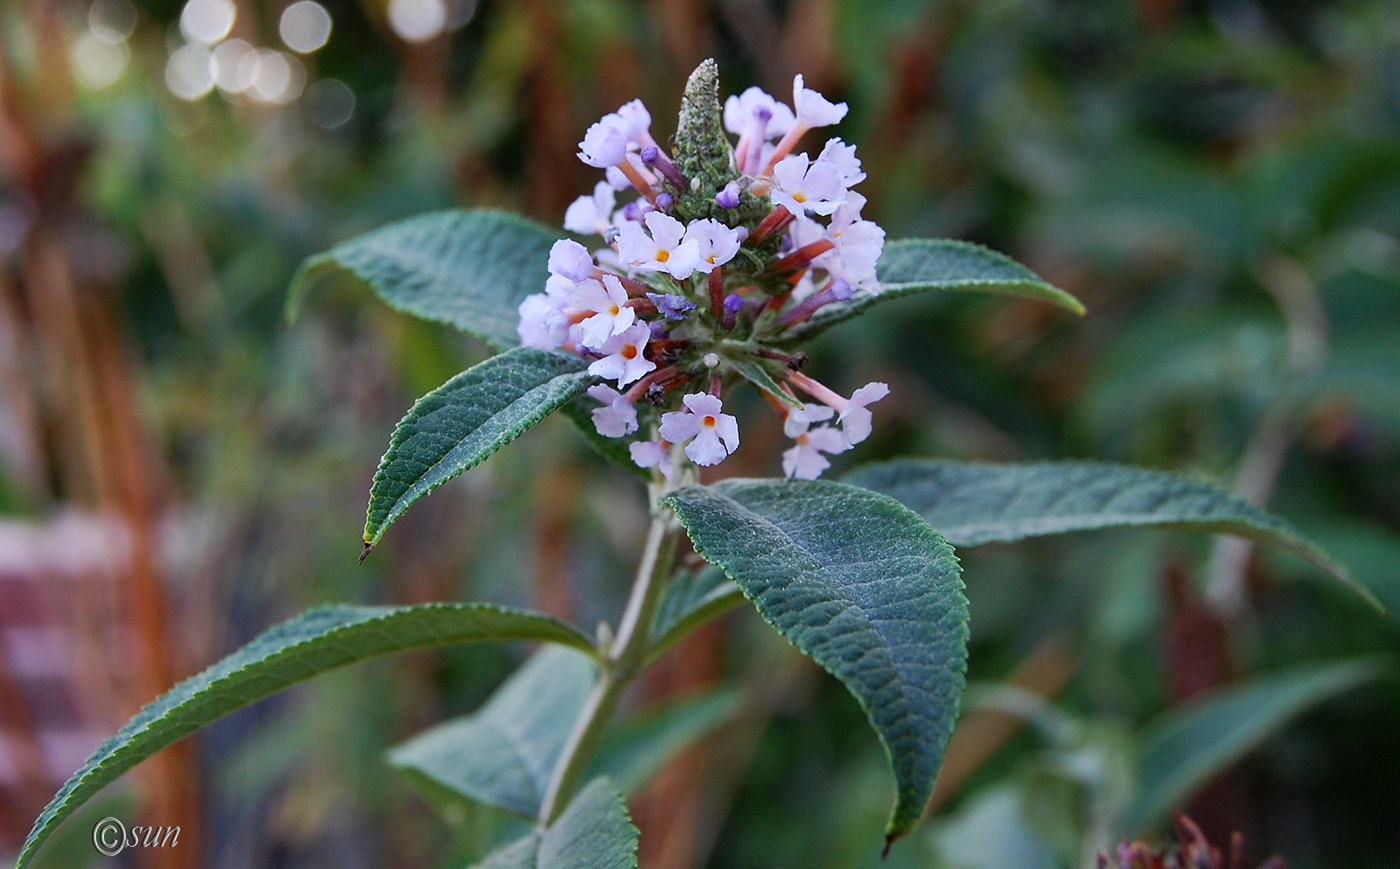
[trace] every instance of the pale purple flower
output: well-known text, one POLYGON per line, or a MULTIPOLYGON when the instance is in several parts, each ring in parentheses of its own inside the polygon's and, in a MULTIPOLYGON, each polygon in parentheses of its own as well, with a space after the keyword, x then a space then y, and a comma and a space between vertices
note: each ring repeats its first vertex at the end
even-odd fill
POLYGON ((786 156, 775 165, 773 172, 773 184, 771 194, 774 205, 784 205, 794 216, 805 217, 809 211, 822 215, 831 215, 844 201, 849 193, 842 181, 840 172, 834 164, 820 160, 813 162, 804 154, 786 156))
POLYGON ((581 243, 566 239, 560 239, 554 243, 549 254, 548 265, 549 272, 575 282, 582 282, 591 278, 596 268, 591 254, 581 243))
POLYGON ((691 442, 685 447, 685 454, 698 465, 709 466, 717 464, 738 448, 739 435, 736 417, 722 413, 721 399, 706 393, 694 393, 683 397, 684 411, 663 414, 658 432, 662 438, 673 443, 691 442))
POLYGON ((594 312, 580 323, 580 343, 589 349, 602 352, 601 348, 613 337, 619 335, 632 326, 635 320, 635 311, 626 305, 629 296, 616 276, 604 274, 601 280, 589 279, 578 284, 572 296, 573 307, 581 312, 594 312))
POLYGON ((649 132, 651 117, 647 109, 640 99, 635 99, 620 107, 617 111, 604 119, 611 120, 632 146, 638 149, 656 144, 649 132))
POLYGON ((757 87, 750 87, 741 94, 728 96, 724 107, 723 120, 725 128, 731 133, 741 136, 750 130, 761 111, 766 111, 769 115, 762 138, 771 139, 780 137, 790 129, 795 119, 792 109, 757 87))
POLYGON ((585 164, 599 168, 606 168, 615 166, 627 156, 628 140, 617 126, 606 117, 590 126, 583 140, 578 144, 579 150, 578 156, 585 164))
POLYGON ((810 480, 818 478, 831 464, 821 453, 835 454, 850 450, 850 445, 843 433, 828 425, 811 428, 813 423, 830 419, 836 411, 825 405, 806 403, 802 408, 789 410, 784 425, 784 433, 796 441, 795 446, 785 451, 782 460, 784 472, 788 477, 810 480))
POLYGON ((860 211, 865 202, 864 197, 852 191, 844 203, 834 212, 825 234, 836 246, 820 260, 833 276, 843 278, 855 287, 878 293, 876 269, 884 244, 885 232, 877 223, 859 218, 860 211))
POLYGON ((674 471, 669 449, 663 441, 639 441, 629 444, 629 452, 633 460, 639 467, 644 468, 658 467, 665 478, 670 479, 674 471))
POLYGON ((867 176, 861 169, 861 162, 855 155, 856 145, 846 145, 841 138, 831 138, 826 144, 818 157, 818 161, 826 161, 836 166, 842 177, 843 184, 849 188, 863 181, 867 176))
POLYGON ((546 293, 538 293, 527 296, 518 307, 519 319, 517 330, 522 346, 550 350, 561 347, 569 337, 569 317, 557 299, 546 293))
POLYGON ((845 102, 833 104, 816 91, 805 87, 803 75, 800 73, 795 76, 793 89, 796 118, 795 125, 806 129, 835 124, 844 118, 848 110, 845 102))
POLYGON ((721 266, 730 261, 738 253, 741 242, 738 230, 729 227, 717 220, 707 218, 692 221, 686 228, 684 236, 685 241, 695 241, 698 246, 698 257, 697 270, 709 273, 716 267, 721 266))
POLYGON ((612 212, 615 206, 616 198, 615 192, 607 182, 597 182, 592 195, 579 197, 567 208, 562 226, 567 230, 578 233, 603 235, 612 223, 612 212))
POLYGON ((868 438, 872 430, 873 415, 867 406, 887 396, 890 391, 888 385, 882 382, 872 382, 856 390, 840 412, 838 419, 849 443, 853 445, 861 442, 868 438))
POLYGON ((587 395, 602 402, 603 406, 592 409, 592 418, 598 433, 603 436, 616 438, 630 434, 638 429, 637 411, 631 402, 623 395, 605 384, 600 384, 587 389, 587 395))
POLYGON ((655 363, 645 358, 643 350, 651 336, 651 329, 644 323, 636 323, 622 332, 613 336, 595 351, 603 356, 589 365, 588 372, 596 376, 616 380, 619 389, 639 379, 656 368, 655 363))
POLYGON ((685 226, 674 218, 659 212, 645 214, 644 221, 650 235, 637 223, 628 222, 619 226, 619 255, 623 261, 642 271, 665 271, 678 280, 688 278, 699 266, 699 244, 695 241, 684 241, 685 226))

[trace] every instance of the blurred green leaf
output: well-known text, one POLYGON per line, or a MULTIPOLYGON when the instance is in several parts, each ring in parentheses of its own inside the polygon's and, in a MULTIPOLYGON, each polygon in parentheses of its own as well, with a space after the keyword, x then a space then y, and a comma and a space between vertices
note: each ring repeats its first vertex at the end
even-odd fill
POLYGON ((742 709, 742 698, 736 689, 721 689, 689 697, 656 710, 639 713, 624 721, 606 737, 590 767, 594 773, 608 776, 624 793, 634 794, 647 785, 672 757, 735 718, 742 709))
POLYGON ((673 577, 658 608, 652 628, 649 661, 656 661, 685 636, 702 624, 742 603, 744 599, 742 590, 726 576, 723 571, 711 565, 696 571, 683 571, 673 577))
POLYGON ((417 500, 477 464, 585 390, 592 379, 580 357, 528 348, 516 348, 491 358, 463 372, 418 400, 397 426, 373 480, 363 539, 368 547, 375 545, 387 528, 417 500))
POLYGON ((400 608, 339 605, 317 608, 273 627, 225 659, 171 689, 140 712, 114 736, 105 742, 59 791, 33 825, 16 866, 23 869, 59 823, 115 778, 152 754, 213 721, 295 683, 354 662, 415 648, 503 640, 529 640, 559 643, 593 654, 593 642, 574 627, 545 615, 484 604, 429 604, 400 608))
MULTIPOLYGON (((564 647, 544 647, 507 679, 477 712, 434 726, 390 750, 387 761, 436 803, 444 803, 443 791, 534 818, 568 737, 584 707, 598 674, 590 659, 564 647)), ((608 734, 590 766, 592 773, 609 777, 627 794, 643 788, 671 757, 734 717, 740 708, 739 696, 732 690, 718 690, 684 700, 662 709, 629 717, 608 734)))
POLYGON ((1331 697, 1386 673, 1390 663, 1375 658, 1304 667, 1212 691, 1158 717, 1140 736, 1140 778, 1136 794, 1117 825, 1125 836, 1143 832, 1240 758, 1266 740, 1297 714, 1331 697))
POLYGON ((899 796, 885 832, 891 841, 909 831, 921 816, 955 721, 964 684, 968 613, 957 559, 948 543, 919 517, 886 496, 830 481, 729 480, 707 487, 690 486, 673 493, 665 500, 676 512, 700 555, 726 572, 776 629, 841 681, 856 696, 883 744, 895 776, 899 796))
POLYGON ((542 832, 533 833, 499 850, 478 865, 475 869, 635 869, 637 862, 638 831, 632 823, 621 796, 611 782, 604 778, 597 778, 578 794, 554 824, 542 832))
POLYGON ((507 809, 529 818, 535 817, 557 760, 592 687, 597 671, 589 658, 564 648, 548 647, 539 651, 504 683, 478 712, 440 724, 391 749, 387 762, 411 778, 422 778, 481 802, 507 809))
POLYGON ((1347 570, 1282 519, 1232 496, 1219 487, 1170 472, 1107 463, 1070 461, 1022 464, 991 464, 925 459, 904 459, 863 466, 844 476, 844 481, 892 496, 920 514, 957 546, 975 546, 990 542, 1012 542, 1030 537, 1115 527, 1151 527, 1237 535, 1296 555, 1348 585, 1376 608, 1385 610, 1371 592, 1353 580, 1347 570))
POLYGON ((486 210, 434 212, 389 225, 337 245, 329 251, 306 260, 293 279, 286 302, 286 318, 293 321, 305 295, 332 275, 347 274, 370 288, 391 307, 422 318, 447 324, 476 336, 499 351, 518 346, 518 306, 527 295, 544 291, 549 249, 563 234, 509 213, 486 210))
POLYGON ((981 292, 1032 298, 1050 302, 1081 316, 1086 312, 1083 305, 1071 295, 1050 285, 1030 270, 1005 255, 972 243, 950 240, 904 239, 887 243, 878 263, 879 294, 864 293, 848 302, 833 302, 821 308, 810 319, 787 330, 784 336, 794 341, 805 340, 880 303, 924 292, 981 292))

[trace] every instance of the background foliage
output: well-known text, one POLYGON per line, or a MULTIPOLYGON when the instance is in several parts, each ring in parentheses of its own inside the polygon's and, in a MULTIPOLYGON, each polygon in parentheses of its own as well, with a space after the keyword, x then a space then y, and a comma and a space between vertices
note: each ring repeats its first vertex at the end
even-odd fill
MULTIPOLYGON (((46 519, 68 508, 119 516, 151 544, 150 590, 162 619, 136 620, 150 647, 149 678, 165 686, 310 604, 341 601, 392 605, 454 598, 530 606, 588 625, 619 611, 646 517, 635 480, 609 467, 562 420, 549 421, 406 514, 358 569, 361 508, 387 433, 413 400, 488 352, 470 339, 390 312, 352 292, 319 292, 294 331, 281 326, 285 287, 305 256, 390 220, 458 203, 502 207, 557 224, 565 206, 592 182, 572 154, 581 132, 598 115, 639 94, 667 130, 684 75, 704 56, 716 55, 729 91, 755 83, 781 94, 794 71, 853 107, 838 132, 861 147, 872 214, 892 236, 956 236, 1002 249, 1085 301, 1085 322, 1033 301, 932 297, 894 303, 828 333, 816 345, 812 367, 837 389, 880 378, 893 388, 861 460, 896 454, 988 459, 1105 458, 1181 470, 1233 484, 1235 491, 1288 517, 1400 610, 1400 10, 1383 0, 1353 3, 1139 0, 448 3, 446 33, 412 44, 397 36, 381 3, 327 0, 334 27, 326 47, 299 59, 308 83, 335 79, 354 94, 353 113, 333 129, 310 92, 281 105, 216 93, 185 102, 165 80, 182 5, 142 0, 113 83, 93 88, 81 56, 89 6, 40 0, 0 8, 0 252, 5 393, 0 504, 11 519, 46 519)), ((1295 866, 1386 866, 1398 847, 1400 690, 1324 665, 1369 654, 1394 660, 1398 629, 1290 558, 1163 531, 1106 532, 961 551, 973 623, 968 711, 950 749, 931 821, 891 853, 891 866, 1077 866, 1107 818, 1123 810, 1136 770, 1176 769, 1181 731, 1216 735, 1185 743, 1228 743, 1187 701, 1221 685, 1262 722, 1243 755, 1190 804, 1213 837, 1249 835, 1254 862, 1280 852, 1295 866)), ((525 652, 496 646, 423 654, 331 676, 225 720, 137 784, 155 823, 184 823, 211 866, 451 866, 482 851, 502 820, 457 806, 444 826, 383 759, 384 748, 451 714, 473 710, 525 652)), ((633 805, 646 866, 870 866, 892 794, 878 745, 847 692, 742 613, 686 641, 633 701, 696 693, 727 679, 742 686, 742 712, 704 749, 667 768, 633 805)), ((776 473, 780 436, 757 402, 732 473, 776 473)), ((276 47, 282 3, 243 0, 234 35, 276 47)), ((116 724, 156 692, 134 689, 116 724)), ((1186 759, 1215 770, 1239 754, 1186 759)))

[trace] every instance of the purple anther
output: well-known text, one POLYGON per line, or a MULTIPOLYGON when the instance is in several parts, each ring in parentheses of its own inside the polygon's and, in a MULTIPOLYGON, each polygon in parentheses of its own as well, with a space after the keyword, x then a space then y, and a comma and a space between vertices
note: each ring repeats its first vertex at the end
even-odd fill
POLYGON ((727 331, 733 329, 736 322, 738 312, 744 307, 745 301, 738 293, 730 293, 723 301, 724 312, 721 319, 721 327, 727 331))
POLYGON ((668 211, 674 204, 674 198, 670 193, 662 192, 657 194, 655 202, 656 209, 662 211, 668 211))
POLYGON ((715 201, 721 208, 730 209, 736 208, 740 202, 741 188, 737 181, 730 181, 715 197, 715 201))
POLYGON ((641 221, 643 214, 639 200, 634 200, 625 204, 621 210, 621 215, 625 220, 632 221, 641 221))
POLYGON ((668 319, 675 320, 683 320, 688 312, 695 309, 696 305, 680 295, 652 293, 648 292, 647 296, 656 306, 659 312, 668 319))
POLYGON ((689 190, 689 182, 674 165, 661 151, 659 147, 652 145, 643 148, 639 154, 643 162, 659 171, 673 186, 680 190, 689 190))

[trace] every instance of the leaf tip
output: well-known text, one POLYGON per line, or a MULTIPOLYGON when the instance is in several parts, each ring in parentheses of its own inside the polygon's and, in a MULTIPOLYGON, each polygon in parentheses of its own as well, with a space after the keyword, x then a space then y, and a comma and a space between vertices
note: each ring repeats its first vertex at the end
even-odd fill
POLYGON ((881 851, 880 859, 882 863, 887 859, 892 845, 900 838, 901 834, 891 832, 885 834, 883 847, 881 851))
POLYGON ((374 543, 367 541, 363 542, 363 548, 358 558, 358 564, 362 564, 375 547, 374 543))

